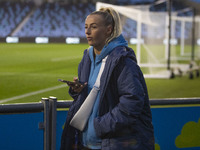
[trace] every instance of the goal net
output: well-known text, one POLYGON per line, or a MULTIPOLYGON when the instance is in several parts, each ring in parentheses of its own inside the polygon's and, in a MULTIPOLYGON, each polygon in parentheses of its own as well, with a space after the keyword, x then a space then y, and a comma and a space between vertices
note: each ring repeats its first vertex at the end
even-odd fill
MULTIPOLYGON (((200 59, 200 50, 198 41, 200 38, 200 19, 198 16, 194 18, 193 17, 193 12, 190 8, 179 11, 176 14, 172 16, 171 25, 171 32, 172 38, 176 39, 177 43, 173 46, 173 50, 171 50, 177 53, 175 55, 171 57, 171 61, 173 62, 175 59, 178 63, 178 65, 173 69, 178 69, 186 73, 190 71, 191 70, 195 70, 199 69, 199 65, 198 63, 200 59)), ((172 67, 173 67, 173 63, 172 62, 172 67)))
MULTIPOLYGON (((118 11, 120 15, 122 23, 124 36, 129 39, 130 47, 134 47, 134 50, 136 53, 138 64, 141 67, 144 74, 145 78, 169 78, 172 76, 172 72, 176 74, 179 74, 188 70, 192 55, 191 50, 191 40, 192 30, 191 26, 192 22, 192 17, 188 17, 178 16, 178 13, 172 13, 171 28, 170 50, 170 54, 169 56, 168 39, 168 28, 169 20, 167 12, 154 12, 150 11, 150 5, 123 6, 121 6, 97 2, 96 7, 97 10, 102 7, 111 7, 118 11), (170 69, 169 66, 169 61, 170 63, 170 69)), ((195 59, 199 59, 199 52, 195 50, 195 59)))

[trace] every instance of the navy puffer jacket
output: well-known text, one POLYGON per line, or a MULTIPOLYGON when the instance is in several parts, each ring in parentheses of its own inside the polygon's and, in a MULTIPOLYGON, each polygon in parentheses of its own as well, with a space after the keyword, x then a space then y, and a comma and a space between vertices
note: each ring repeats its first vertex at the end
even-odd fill
MULTIPOLYGON (((100 91, 101 91, 99 107, 99 117, 95 118, 94 125, 97 136, 101 137, 102 141, 102 150, 154 150, 154 135, 152 123, 152 117, 149 103, 149 99, 147 89, 143 75, 138 65, 137 64, 135 55, 133 50, 127 47, 116 47, 109 55, 107 59, 106 63, 100 82, 100 91)), ((61 150, 81 149, 81 132, 70 126, 69 123, 72 118, 79 108, 84 101, 87 96, 87 87, 80 94, 73 93, 70 88, 69 92, 74 99, 69 111, 63 132, 61 142, 61 150)), ((91 62, 87 50, 85 50, 83 58, 79 66, 78 71, 78 75, 80 82, 87 82, 89 77, 90 69, 90 64, 91 62)))

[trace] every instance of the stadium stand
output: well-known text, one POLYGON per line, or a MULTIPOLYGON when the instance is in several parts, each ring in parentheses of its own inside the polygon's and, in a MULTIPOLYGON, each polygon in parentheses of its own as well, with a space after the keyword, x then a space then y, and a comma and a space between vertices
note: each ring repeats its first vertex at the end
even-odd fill
POLYGON ((142 4, 140 3, 144 4, 147 4, 152 3, 156 0, 116 0, 115 3, 115 4, 120 5, 129 5, 142 4))
MULTIPOLYGON (((0 35, 1 38, 4 38, 8 36, 25 37, 35 37, 39 36, 48 37, 78 37, 82 38, 85 37, 84 28, 84 22, 87 15, 91 12, 95 10, 95 3, 79 3, 71 4, 73 3, 68 4, 55 2, 56 3, 44 3, 40 6, 36 6, 34 3, 18 2, 0 2, 0 23, 1 21, 0 28, 1 28, 0 35), (30 16, 31 10, 33 12, 30 16)), ((136 37, 136 22, 127 18, 123 28, 123 33, 126 38, 136 37)), ((128 1, 117 0, 116 3, 123 5, 127 5, 128 1)), ((131 0, 128 4, 136 4, 140 2, 137 0, 131 0)), ((154 0, 145 0, 148 2, 152 2, 154 0)))
MULTIPOLYGON (((0 38, 4 38, 8 36, 14 36, 22 38, 31 37, 56 37, 54 38, 63 37, 78 37, 83 38, 85 37, 84 28, 84 22, 87 15, 91 12, 95 10, 95 3, 64 3, 58 2, 50 3, 46 2, 39 6, 36 5, 32 2, 20 2, 15 1, 15 2, 4 1, 0 3, 0 38)), ((125 18, 125 22, 123 24, 123 35, 127 38, 136 38, 137 32, 137 22, 127 18, 125 18)), ((154 2, 154 0, 114 0, 114 4, 125 5, 141 4, 141 3, 145 4, 149 4, 154 2)), ((150 9, 152 11, 166 11, 166 2, 161 4, 152 6, 150 9)), ((188 11, 179 13, 179 16, 192 16, 192 11, 188 11)), ((180 37, 180 29, 177 25, 175 33, 176 32, 176 37, 180 37)), ((192 24, 186 24, 190 30, 192 24)), ((172 9, 180 9, 180 7, 175 7, 172 9)), ((142 34, 145 34, 145 27, 144 29, 142 34)), ((188 37, 187 32, 185 37, 188 37)))
POLYGON ((85 4, 81 3, 77 4, 70 4, 48 3, 44 3, 42 6, 37 8, 34 13, 20 31, 13 36, 26 37, 44 36, 51 37, 84 37, 84 22, 85 18, 90 12, 95 10, 95 5, 89 4, 85 4))
POLYGON ((0 5, 0 36, 3 37, 9 36, 12 32, 23 19, 31 9, 33 5, 32 4, 31 2, 25 3, 27 2, 20 3, 22 2, 11 2, 7 1, 9 2, 1 2, 0 5))
POLYGON ((128 18, 127 18, 124 27, 123 25, 123 30, 122 35, 123 33, 124 37, 129 38, 136 38, 137 32, 136 25, 137 27, 137 22, 128 18))

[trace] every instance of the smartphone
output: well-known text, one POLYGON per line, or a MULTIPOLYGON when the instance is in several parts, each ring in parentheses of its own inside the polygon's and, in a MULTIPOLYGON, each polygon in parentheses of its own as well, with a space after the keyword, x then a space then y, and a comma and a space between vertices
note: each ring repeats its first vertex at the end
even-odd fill
POLYGON ((61 79, 58 79, 58 81, 66 83, 69 85, 74 85, 75 83, 74 82, 61 79))

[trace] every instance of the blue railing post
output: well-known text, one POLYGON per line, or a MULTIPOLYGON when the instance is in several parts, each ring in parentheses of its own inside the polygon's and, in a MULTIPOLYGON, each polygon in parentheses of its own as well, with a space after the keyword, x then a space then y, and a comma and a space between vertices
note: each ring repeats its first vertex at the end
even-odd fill
POLYGON ((50 130, 49 126, 50 120, 49 122, 50 118, 49 120, 50 116, 50 112, 49 103, 49 99, 47 98, 42 98, 42 102, 44 106, 44 123, 43 121, 44 129, 44 150, 50 150, 50 139, 49 141, 50 137, 50 130))
POLYGON ((57 98, 52 96, 49 97, 50 107, 50 134, 51 132, 50 138, 51 150, 56 150, 56 130, 57 114, 57 98))

